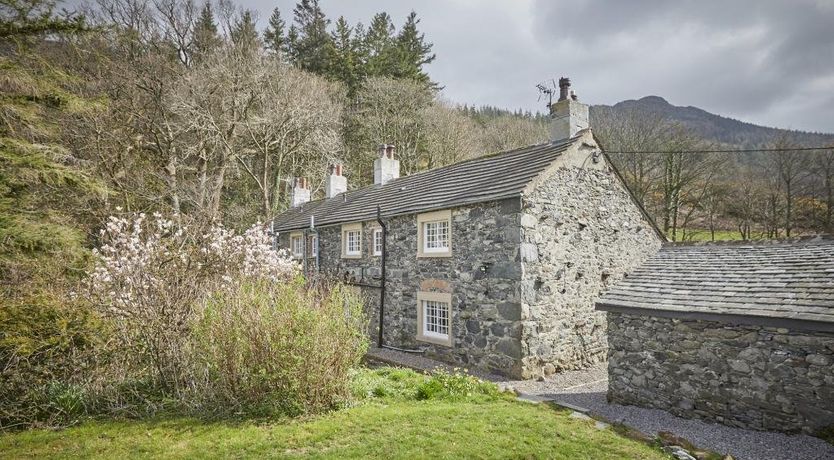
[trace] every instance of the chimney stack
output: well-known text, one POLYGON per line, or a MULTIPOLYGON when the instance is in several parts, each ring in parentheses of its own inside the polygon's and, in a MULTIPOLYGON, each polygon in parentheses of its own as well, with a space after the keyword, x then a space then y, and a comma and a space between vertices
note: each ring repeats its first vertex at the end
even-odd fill
POLYGON ((400 165, 399 161, 395 159, 395 146, 390 144, 380 144, 378 150, 378 157, 374 162, 374 184, 379 185, 383 185, 392 180, 400 177, 400 165))
POLYGON ((329 174, 326 179, 325 186, 326 197, 331 198, 347 191, 347 182, 346 177, 343 176, 343 165, 340 163, 332 163, 329 168, 329 174))
POLYGON ((291 197, 291 207, 296 208, 310 201, 311 193, 306 178, 302 177, 298 177, 294 179, 294 184, 291 197))
POLYGON ((551 142, 561 141, 574 136, 580 131, 590 127, 589 120, 589 106, 580 102, 574 91, 570 89, 570 78, 561 77, 559 81, 560 96, 558 101, 551 104, 550 109, 551 124, 550 129, 550 136, 551 142))

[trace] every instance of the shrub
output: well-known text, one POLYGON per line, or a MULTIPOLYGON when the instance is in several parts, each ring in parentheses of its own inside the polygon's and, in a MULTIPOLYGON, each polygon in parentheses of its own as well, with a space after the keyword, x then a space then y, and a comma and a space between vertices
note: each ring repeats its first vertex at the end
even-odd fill
POLYGON ((313 413, 332 408, 349 397, 350 371, 362 360, 367 344, 361 300, 347 288, 338 284, 307 286, 299 276, 289 283, 274 283, 262 280, 248 280, 212 294, 200 308, 192 331, 196 372, 193 397, 202 410, 212 413, 240 413, 263 415, 313 413))
POLYGON ((0 379, 0 431, 13 427, 42 426, 62 426, 74 423, 87 411, 88 395, 86 388, 91 384, 92 377, 88 371, 96 366, 107 334, 105 329, 89 306, 82 302, 67 303, 59 296, 33 295, 11 301, 0 308, 0 368, 2 372, 0 379))
POLYGON ((297 275, 298 265, 283 253, 272 249, 269 235, 261 225, 255 225, 240 236, 217 224, 202 232, 193 221, 189 226, 184 216, 175 216, 172 220, 155 213, 150 219, 144 214, 137 214, 130 218, 111 217, 100 233, 102 244, 94 253, 96 265, 90 276, 90 292, 101 313, 114 327, 122 355, 123 374, 137 377, 144 372, 165 394, 174 395, 187 390, 190 370, 189 355, 189 331, 194 315, 194 309, 210 292, 230 288, 232 283, 244 279, 262 279, 279 283, 297 275))

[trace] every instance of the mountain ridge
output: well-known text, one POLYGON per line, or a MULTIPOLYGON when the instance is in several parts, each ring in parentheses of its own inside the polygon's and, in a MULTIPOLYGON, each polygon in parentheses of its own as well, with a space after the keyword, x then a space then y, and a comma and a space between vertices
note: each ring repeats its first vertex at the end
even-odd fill
POLYGON ((650 95, 637 99, 631 99, 619 102, 613 105, 591 105, 592 127, 595 119, 603 111, 612 111, 616 114, 640 113, 658 115, 670 121, 679 123, 704 139, 735 146, 749 148, 763 147, 771 143, 777 138, 787 133, 799 144, 813 146, 834 145, 834 133, 820 133, 763 126, 712 113, 695 106, 674 106, 661 96, 650 95))

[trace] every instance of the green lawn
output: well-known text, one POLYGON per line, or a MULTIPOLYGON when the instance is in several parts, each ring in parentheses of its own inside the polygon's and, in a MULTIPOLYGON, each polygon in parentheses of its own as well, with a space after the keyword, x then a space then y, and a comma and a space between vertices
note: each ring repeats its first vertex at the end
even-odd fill
POLYGON ((144 421, 98 421, 59 431, 33 430, 0 436, 0 458, 125 458, 148 457, 183 458, 233 457, 238 458, 426 458, 546 458, 587 459, 670 458, 654 447, 619 436, 612 429, 598 430, 592 421, 571 418, 570 413, 545 404, 535 405, 517 401, 503 395, 497 397, 468 393, 461 396, 418 399, 408 392, 414 380, 426 378, 405 371, 395 371, 396 382, 382 382, 377 374, 359 384, 366 398, 356 406, 321 416, 287 421, 255 422, 208 422, 190 418, 173 418, 144 421))

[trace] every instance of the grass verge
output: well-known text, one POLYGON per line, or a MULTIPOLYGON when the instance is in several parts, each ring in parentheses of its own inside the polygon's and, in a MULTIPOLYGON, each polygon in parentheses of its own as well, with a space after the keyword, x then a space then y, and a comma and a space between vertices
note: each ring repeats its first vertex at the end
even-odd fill
POLYGON ((598 430, 592 421, 571 418, 568 411, 556 410, 548 405, 519 402, 509 395, 496 392, 493 385, 478 382, 471 378, 448 375, 429 378, 411 371, 384 369, 357 373, 354 388, 358 402, 353 406, 321 416, 289 420, 252 422, 208 421, 186 418, 170 418, 141 421, 95 421, 61 431, 32 430, 0 436, 0 450, 5 458, 98 458, 151 457, 180 458, 207 457, 262 458, 477 458, 656 459, 669 457, 649 445, 620 436, 614 430, 598 430))

